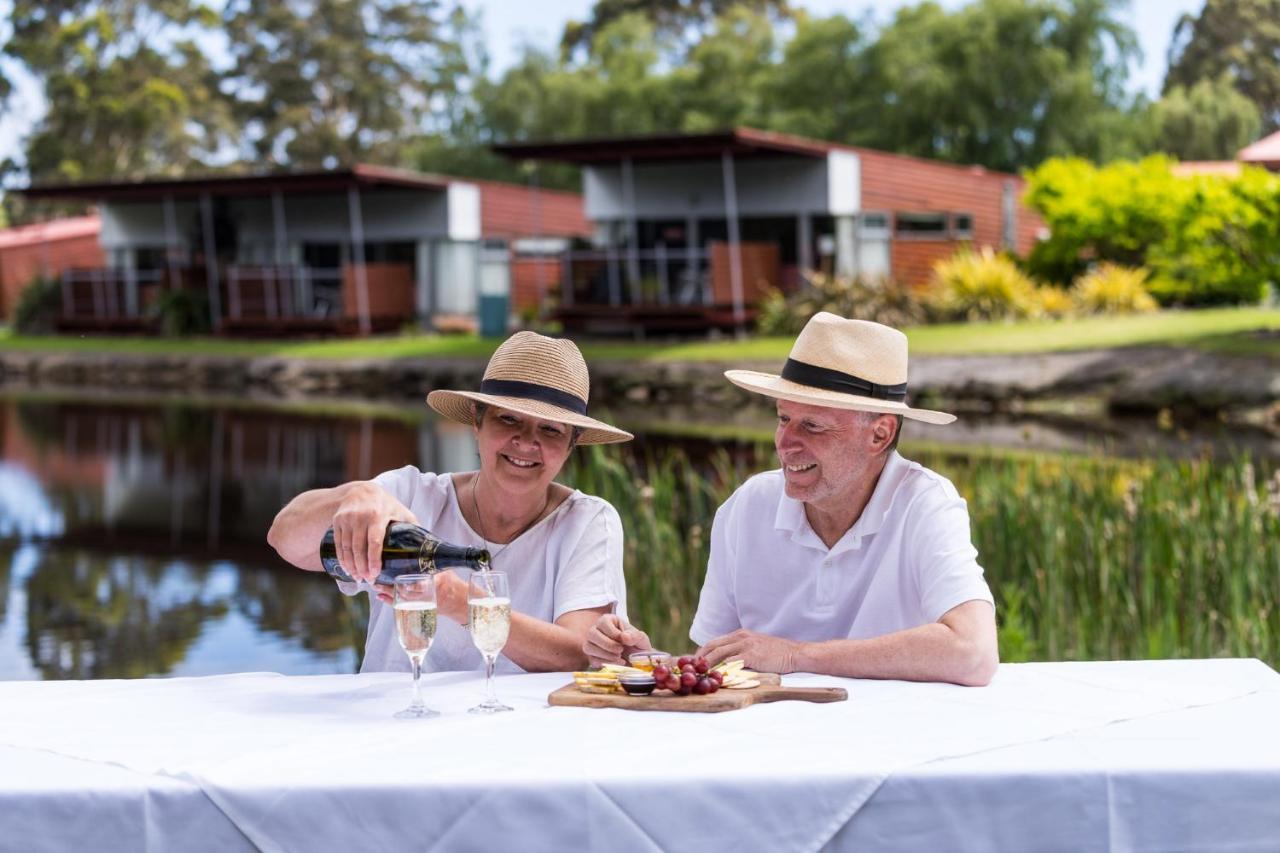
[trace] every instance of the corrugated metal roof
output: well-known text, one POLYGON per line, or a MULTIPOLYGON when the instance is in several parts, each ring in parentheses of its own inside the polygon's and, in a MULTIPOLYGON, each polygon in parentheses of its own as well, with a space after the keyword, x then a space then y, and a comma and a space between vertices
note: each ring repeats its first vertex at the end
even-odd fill
POLYGON ((1239 160, 1249 163, 1280 167, 1280 130, 1241 149, 1237 156, 1239 160))
POLYGON ((98 215, 91 215, 54 220, 23 226, 0 230, 0 250, 23 246, 96 235, 100 232, 100 221, 98 215))
POLYGON ((351 187, 392 187, 445 190, 454 179, 407 170, 363 164, 343 169, 239 175, 217 175, 136 180, 37 185, 16 191, 30 198, 65 198, 121 200, 152 200, 171 195, 178 198, 188 198, 206 194, 217 196, 256 196, 274 192, 305 193, 341 191, 351 187))

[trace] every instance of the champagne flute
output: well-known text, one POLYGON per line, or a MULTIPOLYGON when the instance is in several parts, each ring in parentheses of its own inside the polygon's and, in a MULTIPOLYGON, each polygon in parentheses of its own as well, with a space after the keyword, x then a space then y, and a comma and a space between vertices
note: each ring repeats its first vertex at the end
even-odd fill
POLYGON ((470 577, 468 591, 469 624, 472 641, 484 657, 486 665, 486 698, 482 703, 470 709, 469 713, 486 714, 514 710, 498 701, 494 693, 493 676, 497 656, 508 640, 511 616, 511 606, 506 573, 497 571, 474 572, 470 577))
POLYGON ((399 719, 412 719, 438 716, 439 712, 424 706, 421 696, 420 679, 422 663, 434 638, 437 620, 437 606, 434 576, 430 574, 406 574, 396 577, 394 585, 394 612, 399 642, 411 661, 413 676, 413 698, 409 706, 393 715, 399 719))

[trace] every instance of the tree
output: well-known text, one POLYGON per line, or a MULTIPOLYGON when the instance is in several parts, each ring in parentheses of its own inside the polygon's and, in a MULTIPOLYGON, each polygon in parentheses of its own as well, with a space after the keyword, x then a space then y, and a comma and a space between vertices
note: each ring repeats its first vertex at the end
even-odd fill
POLYGON ((475 31, 461 9, 443 15, 438 0, 284 0, 268 3, 249 0, 228 0, 222 15, 233 61, 226 85, 236 96, 236 109, 246 128, 243 156, 264 162, 315 167, 366 159, 397 163, 414 137, 445 124, 453 100, 467 97, 466 84, 474 60, 467 47, 475 40, 475 31))
POLYGON ((869 140, 867 131, 882 105, 881 99, 867 85, 872 76, 869 66, 868 43, 859 25, 840 14, 823 19, 798 14, 795 35, 784 45, 782 57, 763 83, 772 129, 818 138, 854 143, 869 140))
POLYGON ((1117 19, 1118 0, 979 0, 949 13, 930 1, 900 11, 871 48, 865 85, 882 103, 862 142, 888 150, 1012 170, 1036 164, 1051 155, 1073 153, 1093 159, 1107 159, 1133 153, 1137 115, 1125 92, 1126 65, 1137 50, 1134 34, 1117 19))
POLYGON ((776 21, 790 17, 793 13, 787 0, 596 0, 587 21, 570 21, 566 24, 561 41, 561 59, 568 61, 593 52, 599 34, 624 17, 637 15, 645 18, 652 26, 658 37, 669 44, 690 47, 715 26, 716 21, 734 9, 743 9, 772 16, 776 21))
POLYGON ((204 4, 166 0, 14 0, 11 13, 12 35, 0 48, 0 54, 18 61, 41 83, 49 109, 25 142, 25 168, 32 181, 128 178, 180 173, 194 164, 208 163, 233 129, 218 87, 218 74, 196 44, 196 38, 218 21, 204 4))
POLYGON ((1179 85, 1173 86, 1151 109, 1151 118, 1156 140, 1155 148, 1184 160, 1232 160, 1241 148, 1258 138, 1261 127, 1261 118, 1253 102, 1239 92, 1228 75, 1224 75, 1216 80, 1201 80, 1188 90, 1179 85))
POLYGON ((1280 127, 1280 0, 1207 0, 1199 16, 1184 15, 1176 24, 1169 53, 1169 68, 1164 84, 1166 94, 1178 85, 1189 90, 1202 80, 1216 80, 1228 73, 1235 87, 1255 104, 1262 117, 1264 129, 1269 132, 1280 127))

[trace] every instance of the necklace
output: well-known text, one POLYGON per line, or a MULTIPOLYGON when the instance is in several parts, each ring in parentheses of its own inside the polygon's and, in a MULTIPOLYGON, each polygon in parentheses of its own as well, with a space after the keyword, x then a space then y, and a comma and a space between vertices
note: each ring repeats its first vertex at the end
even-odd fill
POLYGON ((542 518, 549 502, 549 496, 544 500, 544 504, 536 514, 505 543, 491 543, 496 546, 501 545, 495 549, 491 546, 484 529, 483 521, 477 498, 479 473, 478 472, 472 482, 472 497, 473 507, 477 522, 478 530, 486 547, 490 552, 491 561, 496 560, 497 556, 505 550, 542 518))

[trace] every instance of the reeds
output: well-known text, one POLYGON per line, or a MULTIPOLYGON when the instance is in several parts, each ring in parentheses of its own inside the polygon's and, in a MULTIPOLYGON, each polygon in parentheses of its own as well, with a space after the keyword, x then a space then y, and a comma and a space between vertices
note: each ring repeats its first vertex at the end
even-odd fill
MULTIPOLYGON (((1260 470, 1251 461, 1147 460, 1054 456, 957 455, 933 451, 905 454, 950 478, 968 502, 975 543, 997 602, 1003 661, 1249 656, 1280 665, 1280 471, 1260 470)), ((587 448, 567 477, 576 487, 609 500, 621 514, 627 538, 625 563, 631 620, 647 630, 658 646, 680 652, 692 646, 687 634, 705 570, 710 526, 716 508, 752 472, 723 453, 697 465, 681 452, 637 459, 603 448, 587 448)), ((761 469, 774 464, 767 446, 755 453, 761 469)))

